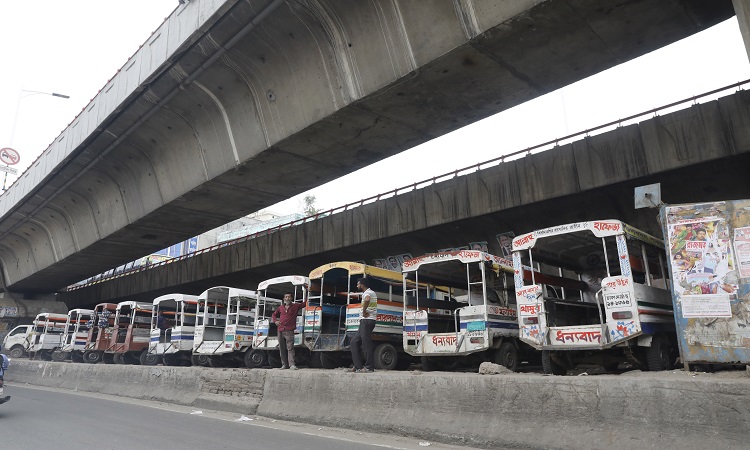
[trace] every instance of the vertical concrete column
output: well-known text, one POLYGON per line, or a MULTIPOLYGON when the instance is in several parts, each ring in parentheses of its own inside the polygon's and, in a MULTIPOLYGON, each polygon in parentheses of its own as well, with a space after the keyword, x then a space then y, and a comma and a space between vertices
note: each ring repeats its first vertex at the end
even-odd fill
POLYGON ((750 59, 750 0, 732 0, 734 8, 739 24, 740 29, 749 59, 750 59))

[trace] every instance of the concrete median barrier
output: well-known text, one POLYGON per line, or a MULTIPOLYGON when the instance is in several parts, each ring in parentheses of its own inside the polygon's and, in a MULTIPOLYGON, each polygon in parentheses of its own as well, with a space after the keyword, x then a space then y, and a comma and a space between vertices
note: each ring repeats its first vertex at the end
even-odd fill
POLYGON ((635 372, 618 375, 553 377, 536 374, 480 375, 468 373, 381 372, 362 374, 310 369, 296 371, 123 366, 14 361, 6 379, 12 382, 162 401, 322 425, 413 436, 428 440, 488 447, 533 448, 602 448, 606 446, 706 448, 746 448, 746 437, 750 431, 750 379, 744 372, 694 374, 680 371, 656 373, 635 372))

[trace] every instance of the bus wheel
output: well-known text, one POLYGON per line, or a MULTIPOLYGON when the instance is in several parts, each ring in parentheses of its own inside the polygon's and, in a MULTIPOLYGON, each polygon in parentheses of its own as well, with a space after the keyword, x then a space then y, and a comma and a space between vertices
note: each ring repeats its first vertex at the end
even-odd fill
POLYGON ((115 353, 117 354, 113 354, 113 363, 118 364, 122 365, 126 364, 125 355, 124 353, 115 353))
POLYGON ((94 351, 86 351, 83 355, 83 359, 85 363, 95 364, 101 361, 102 359, 102 355, 104 355, 100 352, 94 351))
POLYGON ((374 349, 374 365, 376 370, 393 370, 396 368, 398 361, 398 354, 394 346, 388 343, 381 343, 374 349))
POLYGON ((547 350, 542 350, 542 365, 544 373, 550 375, 567 375, 567 370, 565 367, 553 360, 552 356, 552 352, 547 350))
POLYGON ((320 352, 320 358, 321 366, 325 369, 335 369, 339 367, 340 363, 339 359, 335 353, 331 352, 320 352))
POLYGON ((209 367, 209 356, 204 354, 198 354, 191 357, 194 366, 209 367))
POLYGON ((659 371, 668 370, 672 368, 671 359, 671 350, 668 342, 663 336, 657 335, 652 338, 651 347, 648 347, 646 351, 646 360, 648 371, 659 371))
POLYGON ((245 366, 249 368, 259 368, 264 367, 267 363, 268 359, 265 351, 256 349, 253 349, 246 352, 243 357, 243 361, 245 366))
POLYGON ((51 356, 52 360, 58 362, 62 362, 66 360, 68 355, 67 353, 57 350, 52 352, 51 356))
POLYGON ((10 357, 13 358, 20 358, 23 356, 24 352, 23 347, 19 346, 21 345, 15 345, 10 351, 10 357))
POLYGON ((502 343, 498 350, 496 350, 494 357, 494 363, 501 365, 510 370, 516 372, 518 368, 518 358, 516 346, 511 342, 507 341, 502 343))
POLYGON ((141 354, 139 358, 141 365, 148 366, 154 366, 158 364, 160 359, 159 355, 155 354, 150 354, 145 349, 141 354))

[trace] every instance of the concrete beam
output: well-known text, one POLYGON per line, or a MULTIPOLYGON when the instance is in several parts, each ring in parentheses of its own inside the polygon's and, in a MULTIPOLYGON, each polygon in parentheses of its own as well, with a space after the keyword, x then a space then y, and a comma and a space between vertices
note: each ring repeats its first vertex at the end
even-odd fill
POLYGON ((447 247, 459 247, 473 241, 487 241, 491 252, 501 254, 494 235, 511 230, 518 234, 562 223, 609 218, 620 219, 656 236, 662 235, 653 210, 633 210, 633 188, 660 181, 663 201, 674 203, 746 198, 750 188, 750 180, 744 174, 750 160, 750 93, 743 90, 720 99, 590 137, 540 153, 531 155, 297 226, 212 251, 154 269, 61 294, 68 305, 91 305, 101 301, 130 298, 149 299, 171 291, 197 294, 214 285, 227 284, 253 290, 261 280, 284 274, 307 274, 314 267, 336 260, 364 260, 372 265, 372 259, 405 253, 415 256, 447 247))

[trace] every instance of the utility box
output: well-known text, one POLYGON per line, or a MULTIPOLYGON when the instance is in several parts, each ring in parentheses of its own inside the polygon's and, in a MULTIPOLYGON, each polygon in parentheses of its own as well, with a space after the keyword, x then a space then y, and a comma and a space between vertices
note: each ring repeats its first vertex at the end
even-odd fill
POLYGON ((681 356, 684 364, 708 363, 750 364, 750 199, 705 203, 674 205, 666 205, 661 208, 660 217, 668 252, 674 313, 681 356))

